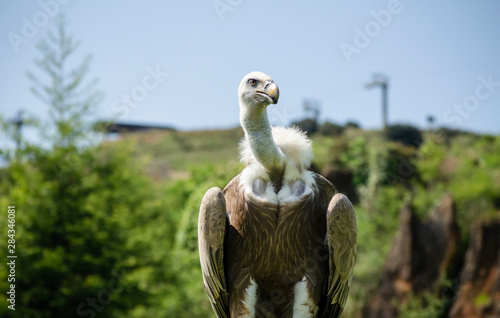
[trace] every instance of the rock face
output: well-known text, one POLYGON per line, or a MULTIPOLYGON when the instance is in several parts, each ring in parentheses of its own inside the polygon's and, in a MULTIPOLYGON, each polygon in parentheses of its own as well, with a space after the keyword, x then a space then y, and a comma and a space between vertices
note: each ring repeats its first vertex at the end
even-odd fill
POLYGON ((455 301, 449 315, 450 318, 489 318, 500 317, 500 220, 495 222, 487 224, 475 224, 472 229, 470 243, 465 258, 465 263, 460 276, 460 286, 457 299, 455 301))
POLYGON ((425 289, 431 288, 436 281, 445 274, 446 270, 455 257, 459 238, 458 227, 456 223, 456 213, 452 197, 447 195, 431 217, 425 221, 420 222, 407 203, 400 212, 401 216, 399 230, 385 264, 380 287, 371 301, 365 309, 363 316, 373 318, 390 318, 398 316, 397 304, 403 303, 407 300, 409 291, 418 292, 425 289))

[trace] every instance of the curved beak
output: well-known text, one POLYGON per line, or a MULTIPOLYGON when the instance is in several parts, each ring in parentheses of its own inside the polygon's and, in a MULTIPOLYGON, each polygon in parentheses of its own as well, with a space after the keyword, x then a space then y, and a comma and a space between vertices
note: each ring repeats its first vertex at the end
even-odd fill
POLYGON ((272 100, 272 104, 277 104, 279 97, 279 91, 278 86, 274 83, 268 83, 270 84, 266 84, 265 91, 264 91, 272 100))
POLYGON ((269 103, 276 104, 277 104, 279 97, 279 90, 277 85, 273 82, 267 82, 264 87, 264 90, 261 91, 257 91, 257 94, 264 96, 269 100, 269 103))

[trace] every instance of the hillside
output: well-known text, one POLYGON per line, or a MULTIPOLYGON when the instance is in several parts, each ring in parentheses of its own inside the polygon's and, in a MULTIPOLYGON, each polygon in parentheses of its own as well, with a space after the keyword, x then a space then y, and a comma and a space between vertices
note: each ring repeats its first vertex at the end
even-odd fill
MULTIPOLYGON (((31 317, 67 317, 95 311, 87 301, 109 291, 110 280, 117 286, 110 302, 105 297, 98 317, 214 317, 203 287, 197 247, 197 222, 200 203, 207 189, 214 186, 222 188, 244 167, 238 160, 238 143, 243 135, 240 128, 226 130, 183 132, 145 132, 129 134, 97 146, 80 149, 74 146, 57 146, 52 149, 26 147, 8 167, 0 171, 0 204, 7 206, 15 203, 17 208, 16 231, 25 234, 16 241, 22 263, 17 283, 24 296, 16 299, 20 314, 31 317)), ((370 317, 381 318, 404 317, 494 317, 500 293, 497 275, 500 271, 497 238, 500 219, 500 136, 486 136, 443 129, 421 132, 411 127, 394 126, 387 132, 362 130, 348 125, 327 134, 313 133, 313 169, 323 174, 354 201, 358 227, 358 258, 351 290, 343 317, 370 317)), ((7 279, 1 279, 0 288, 8 291, 7 279)), ((0 278, 8 275, 6 267, 0 267, 0 278)), ((7 228, 7 218, 2 218, 0 227, 7 228)), ((4 306, 0 311, 1 317, 9 315, 4 306)), ((0 248, 8 249, 5 240, 0 242, 0 248)))
POLYGON ((159 131, 151 131, 125 134, 120 142, 131 143, 134 145, 133 149, 134 154, 139 157, 145 157, 147 162, 147 174, 157 181, 161 181, 182 178, 188 178, 190 169, 202 165, 220 165, 226 162, 239 160, 238 151, 238 145, 243 135, 242 129, 238 127, 233 129, 221 130, 195 131, 186 132, 178 131, 171 131, 167 132, 159 131))
MULTIPOLYGON (((416 218, 424 219, 430 216, 446 195, 451 195, 456 207, 456 222, 460 235, 457 242, 456 263, 447 263, 448 269, 440 269, 438 277, 429 282, 425 294, 411 293, 411 288, 405 292, 401 305, 395 308, 396 312, 402 311, 404 315, 422 311, 445 318, 451 306, 450 299, 437 298, 435 302, 428 301, 451 281, 458 281, 459 269, 464 260, 472 224, 479 221, 488 222, 497 219, 500 208, 500 137, 475 135, 470 133, 442 130, 424 132, 417 148, 384 139, 384 134, 379 131, 365 131, 353 128, 335 136, 313 135, 314 167, 318 172, 335 171, 350 171, 351 178, 350 182, 360 197, 360 203, 356 205, 359 235, 358 250, 358 263, 345 317, 365 317, 369 301, 379 290, 387 256, 398 231, 400 211, 406 202, 410 205, 416 218)), ((208 166, 217 173, 221 188, 243 167, 237 163, 237 145, 242 135, 241 129, 216 131, 142 133, 128 136, 121 142, 134 141, 136 155, 145 155, 150 158, 147 171, 156 181, 165 180, 169 183, 178 178, 194 178, 192 172, 208 166)), ((459 283, 455 283, 453 292, 458 292, 459 283)), ((191 201, 194 210, 199 202, 191 201)), ((192 210, 193 219, 197 213, 192 210)))

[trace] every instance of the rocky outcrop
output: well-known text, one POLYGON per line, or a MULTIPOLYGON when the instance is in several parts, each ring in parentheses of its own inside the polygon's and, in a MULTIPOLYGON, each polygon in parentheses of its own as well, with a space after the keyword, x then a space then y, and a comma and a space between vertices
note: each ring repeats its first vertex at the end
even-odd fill
POLYGON ((455 300, 449 316, 451 318, 487 318, 500 317, 500 220, 495 222, 484 224, 477 223, 473 227, 471 233, 470 243, 466 253, 464 265, 460 277, 460 285, 458 295, 455 300))
POLYGON ((459 238, 458 227, 456 223, 456 212, 452 197, 447 195, 431 217, 422 222, 417 217, 412 211, 410 205, 406 203, 400 213, 401 215, 399 230, 385 263, 380 286, 374 297, 365 309, 363 316, 373 318, 390 318, 399 316, 397 305, 406 302, 409 296, 409 291, 418 292, 430 288, 445 274, 446 270, 455 259, 459 238))

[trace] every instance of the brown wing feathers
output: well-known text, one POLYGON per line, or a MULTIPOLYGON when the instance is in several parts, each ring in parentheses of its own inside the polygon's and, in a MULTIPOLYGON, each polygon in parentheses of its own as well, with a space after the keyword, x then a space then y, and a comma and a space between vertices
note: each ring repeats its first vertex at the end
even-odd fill
POLYGON ((204 286, 214 311, 219 318, 225 317, 229 317, 229 303, 224 271, 224 238, 226 233, 227 223, 226 206, 224 196, 219 188, 211 188, 206 193, 201 204, 198 227, 198 231, 200 260, 204 282, 204 286))

